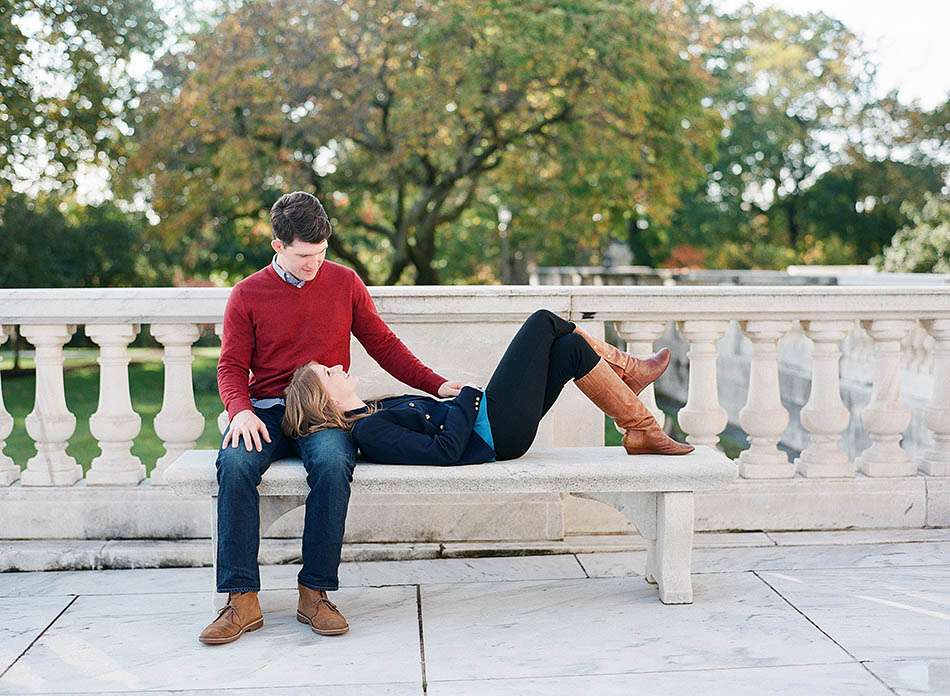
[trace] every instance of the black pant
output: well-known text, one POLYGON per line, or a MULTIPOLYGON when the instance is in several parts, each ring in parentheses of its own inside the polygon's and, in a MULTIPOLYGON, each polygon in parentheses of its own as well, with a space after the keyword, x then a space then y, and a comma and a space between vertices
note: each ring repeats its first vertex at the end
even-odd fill
POLYGON ((529 317, 512 340, 486 387, 486 398, 488 402, 488 415, 497 460, 515 459, 523 455, 533 443, 540 421, 556 400, 567 381, 585 376, 597 363, 600 358, 579 334, 573 333, 575 324, 547 310, 538 310, 529 317))

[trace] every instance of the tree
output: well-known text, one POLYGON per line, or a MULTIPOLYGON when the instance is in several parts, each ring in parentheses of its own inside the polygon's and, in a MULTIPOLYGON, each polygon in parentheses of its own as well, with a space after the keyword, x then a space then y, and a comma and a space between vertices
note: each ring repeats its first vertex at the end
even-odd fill
POLYGON ((130 61, 155 51, 164 34, 165 26, 149 0, 101 0, 74 2, 63 0, 0 0, 0 201, 12 186, 22 190, 47 180, 47 190, 70 184, 79 164, 103 165, 113 158, 121 158, 128 126, 124 120, 129 110, 137 104, 138 85, 127 69, 130 61))
POLYGON ((148 225, 143 215, 125 213, 109 201, 97 206, 82 206, 50 196, 32 198, 22 194, 11 194, 0 207, 0 257, 5 261, 0 267, 0 288, 53 287, 130 287, 169 284, 174 272, 173 259, 163 258, 160 252, 151 248, 146 232, 148 225))
MULTIPOLYGON (((193 36, 191 51, 167 56, 158 66, 163 75, 144 100, 128 180, 144 187, 162 221, 158 230, 169 247, 190 239, 239 238, 258 248, 269 235, 264 213, 280 193, 297 188, 309 189, 322 199, 338 231, 330 239, 331 249, 368 280, 397 283, 409 273, 417 283, 439 283, 442 239, 474 205, 507 206, 519 221, 554 226, 552 232, 576 239, 590 231, 576 225, 578 219, 623 214, 635 201, 663 220, 678 203, 678 193, 701 173, 700 160, 710 141, 709 114, 701 107, 702 71, 666 29, 671 19, 641 1, 611 0, 602 3, 439 0, 411 2, 274 0, 248 3, 228 10, 216 25, 193 36)), ((495 236, 497 222, 487 218, 486 233, 495 236)))
POLYGON ((822 13, 794 15, 775 8, 758 9, 750 5, 710 18, 702 12, 709 9, 704 0, 692 4, 697 18, 705 18, 712 40, 703 45, 703 59, 718 85, 707 101, 722 114, 725 123, 716 158, 707 165, 707 180, 684 200, 669 226, 661 226, 645 239, 659 257, 677 242, 711 250, 710 263, 742 267, 782 267, 790 263, 825 262, 865 262, 908 220, 899 210, 904 199, 921 203, 926 192, 940 190, 946 171, 945 149, 948 128, 941 124, 947 105, 930 112, 899 102, 893 93, 880 98, 875 95, 875 65, 856 36, 842 23, 822 13))
POLYGON ((911 224, 899 231, 882 254, 871 260, 880 270, 894 272, 950 273, 950 201, 945 197, 928 194, 924 205, 918 209, 913 209, 910 205, 905 206, 905 212, 911 219, 911 224))

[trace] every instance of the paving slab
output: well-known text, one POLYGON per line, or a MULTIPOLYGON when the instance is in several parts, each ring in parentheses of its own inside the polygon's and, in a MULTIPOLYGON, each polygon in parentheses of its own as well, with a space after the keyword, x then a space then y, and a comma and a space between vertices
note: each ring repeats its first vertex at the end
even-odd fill
POLYGON ((484 583, 523 580, 585 578, 585 572, 573 555, 554 555, 550 556, 529 556, 486 558, 458 558, 385 562, 355 562, 342 565, 340 571, 341 585, 372 586, 403 584, 460 583, 484 583))
POLYGON ((24 597, 20 598, 0 598, 0 653, 0 673, 7 669, 69 604, 74 599, 69 597, 24 597))
MULTIPOLYGON (((762 570, 844 568, 860 568, 942 565, 950 565, 950 542, 917 542, 909 543, 817 546, 811 545, 762 548, 739 548, 723 549, 695 548, 692 555, 692 573, 736 572, 762 570)), ((621 553, 577 554, 578 560, 591 577, 610 577, 643 573, 644 557, 642 551, 621 553)))
POLYGON ((758 573, 764 580, 840 645, 859 660, 912 659, 933 659, 950 658, 950 566, 935 567, 769 572, 758 573))
MULTIPOLYGON (((77 695, 94 694, 98 696, 311 696, 315 694, 322 696, 425 696, 420 683, 360 684, 329 685, 321 682, 301 686, 285 687, 208 689, 111 691, 74 691, 69 693, 77 695)), ((30 692, 34 696, 59 694, 62 692, 30 692)), ((0 694, 6 693, 0 686, 0 694)))
POLYGON ((598 696, 664 696, 701 693, 705 696, 797 696, 820 693, 824 696, 884 696, 893 693, 858 663, 712 670, 694 670, 630 674, 516 679, 428 682, 427 696, 568 696, 591 694, 598 696))
POLYGON ((943 659, 921 660, 898 660, 874 661, 865 663, 865 667, 873 673, 897 693, 902 695, 921 694, 950 694, 950 657, 943 659))
POLYGON ((940 541, 950 541, 950 528, 918 528, 914 529, 891 529, 824 531, 768 532, 767 536, 780 546, 813 545, 845 545, 877 543, 940 541))
POLYGON ((758 578, 748 573, 695 576, 693 605, 663 605, 658 601, 655 587, 640 579, 618 578, 466 585, 423 586, 421 591, 427 678, 432 681, 506 679, 839 662, 853 661, 850 657, 758 578))
MULTIPOLYGON (((342 563, 340 567, 340 582, 342 587, 380 586, 451 582, 489 582, 531 579, 585 578, 585 573, 573 555, 568 555, 390 561, 366 561, 342 563)), ((52 595, 113 595, 194 592, 212 592, 214 571, 210 568, 140 569, 0 573, 0 597, 52 595)), ((297 564, 264 565, 260 567, 262 589, 296 589, 296 578, 301 566, 297 564)))
POLYGON ((193 593, 80 597, 0 680, 0 693, 132 691, 253 687, 299 687, 330 684, 421 684, 416 588, 348 588, 334 594, 334 600, 344 609, 352 629, 342 636, 326 637, 317 635, 295 619, 296 591, 264 592, 265 626, 229 645, 209 647, 196 642, 198 633, 213 616, 206 595, 193 593))

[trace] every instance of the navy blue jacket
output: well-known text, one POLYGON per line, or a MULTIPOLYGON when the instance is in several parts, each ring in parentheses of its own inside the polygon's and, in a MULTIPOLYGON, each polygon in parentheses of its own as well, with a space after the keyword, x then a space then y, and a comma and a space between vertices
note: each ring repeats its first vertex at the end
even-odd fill
POLYGON ((495 451, 473 430, 483 393, 474 387, 466 386, 455 399, 442 401, 426 396, 407 395, 388 398, 378 401, 379 410, 369 416, 355 421, 352 431, 353 438, 366 460, 377 463, 455 465, 481 463, 495 461, 495 451))

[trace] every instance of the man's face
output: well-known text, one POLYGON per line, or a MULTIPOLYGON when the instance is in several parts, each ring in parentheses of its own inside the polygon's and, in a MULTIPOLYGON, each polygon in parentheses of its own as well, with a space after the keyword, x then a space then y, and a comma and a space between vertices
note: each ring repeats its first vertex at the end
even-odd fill
POLYGON ((286 245, 275 238, 272 242, 272 246, 278 255, 277 261, 280 266, 301 280, 313 280, 325 260, 328 244, 326 240, 319 243, 311 243, 295 240, 292 244, 286 245))

